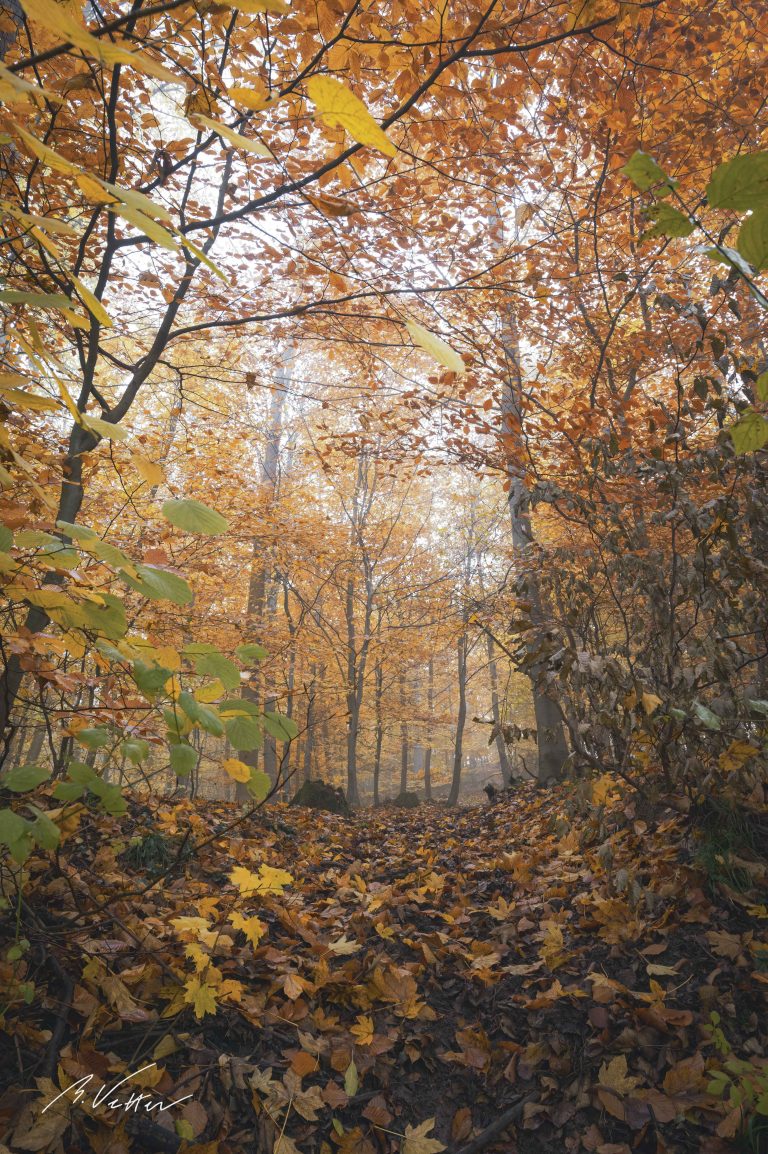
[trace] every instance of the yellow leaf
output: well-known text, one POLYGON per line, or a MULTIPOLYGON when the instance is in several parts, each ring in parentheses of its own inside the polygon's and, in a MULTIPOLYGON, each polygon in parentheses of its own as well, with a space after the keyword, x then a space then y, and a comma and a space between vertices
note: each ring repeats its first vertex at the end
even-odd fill
POLYGON ((247 14, 259 14, 264 13, 285 14, 291 11, 289 7, 283 0, 229 0, 232 7, 247 14))
POLYGON ((118 214, 134 226, 145 235, 161 246, 171 251, 178 252, 178 244, 171 234, 154 220, 132 206, 120 203, 116 205, 110 204, 108 209, 118 214))
POLYGON ((428 353, 436 360, 450 370, 458 374, 465 373, 465 366, 461 357, 444 341, 430 332, 414 321, 410 320, 406 322, 406 327, 413 341, 428 353))
POLYGON ((210 935, 210 923, 208 919, 204 917, 192 916, 179 916, 172 919, 170 923, 180 935, 191 934, 199 940, 205 942, 206 935, 210 935))
POLYGON ((356 941, 347 939, 344 934, 341 938, 334 942, 329 943, 328 950, 335 955, 350 955, 359 951, 361 945, 356 941))
POLYGON ((436 1139, 427 1137, 429 1131, 433 1129, 436 1120, 432 1118, 427 1120, 417 1127, 406 1125, 404 1140, 401 1149, 401 1154, 439 1154, 447 1148, 436 1139))
POLYGON ((291 874, 284 870, 266 865, 261 865, 258 875, 244 867, 235 867, 229 875, 230 879, 244 897, 258 894, 281 894, 285 886, 294 882, 291 874))
POLYGON ((79 167, 63 157, 16 124, 11 127, 21 138, 31 153, 37 157, 41 162, 54 170, 70 175, 74 175, 80 172, 79 167))
POLYGON ((226 695, 226 690, 221 680, 217 679, 194 691, 194 696, 196 700, 202 703, 212 703, 217 701, 226 695))
POLYGON ((114 203, 118 199, 111 193, 97 180, 85 173, 79 173, 76 177, 76 183, 83 193, 91 200, 101 203, 114 203))
POLYGON ((215 994, 215 988, 201 981, 197 976, 189 978, 185 985, 184 1001, 191 1004, 194 1009, 196 1018, 201 1019, 208 1013, 216 1014, 217 1004, 215 994))
POLYGON ((740 769, 751 757, 760 752, 759 748, 741 740, 734 740, 729 746, 719 757, 718 761, 720 768, 726 771, 732 771, 740 769))
POLYGON ((254 948, 258 946, 259 942, 267 931, 267 926, 256 916, 247 917, 234 910, 230 915, 229 919, 234 928, 243 932, 254 948))
POLYGON ((120 426, 103 419, 86 415, 81 415, 80 422, 83 427, 88 429, 100 437, 117 441, 125 441, 128 437, 127 431, 120 426))
POLYGON ((162 467, 141 454, 134 452, 131 456, 131 463, 143 480, 152 485, 162 485, 165 481, 165 476, 162 467))
POLYGON ((228 96, 252 111, 260 111, 266 108, 271 102, 270 98, 265 85, 259 83, 257 87, 246 87, 236 86, 229 89, 228 96))
POLYGON ((367 1015, 359 1015, 354 1026, 351 1027, 350 1032, 355 1038, 358 1045, 369 1045, 373 1040, 375 1032, 373 1019, 367 1015))
POLYGON ((62 97, 56 93, 41 87, 11 72, 4 64, 0 63, 0 101, 7 104, 22 103, 32 100, 42 108, 45 100, 59 104, 63 103, 62 97))
POLYGON ((197 942, 188 944, 185 948, 185 954, 193 963, 198 973, 205 970, 210 966, 211 960, 210 956, 201 947, 197 942))
POLYGON ((341 82, 329 76, 313 76, 307 83, 308 94, 326 124, 332 128, 337 126, 341 127, 358 143, 372 147, 390 157, 396 156, 397 148, 386 135, 361 100, 341 82))
POLYGON ((190 116, 190 120, 202 123, 205 127, 214 132, 232 144, 260 157, 273 158, 271 151, 259 141, 244 136, 232 129, 200 113, 195 113, 190 116))
POLYGON ((78 277, 74 277, 73 282, 76 286, 81 299, 86 307, 102 326, 107 327, 112 327, 112 321, 103 305, 78 277))
POLYGON ((59 403, 51 398, 9 386, 4 384, 0 384, 0 393, 5 401, 17 407, 35 411, 51 411, 59 408, 59 403))
POLYGON ((127 64, 168 83, 183 84, 182 80, 142 53, 133 51, 124 45, 106 39, 102 40, 91 34, 79 20, 54 0, 22 0, 22 6, 28 18, 42 25, 110 67, 116 64, 127 64))
POLYGON ((251 774, 251 767, 236 758, 229 758, 222 762, 223 767, 226 772, 234 781, 243 783, 249 781, 251 774))
POLYGON ((654 694, 643 692, 641 700, 646 715, 650 715, 662 704, 662 700, 654 694))
POLYGON ((639 1079, 627 1075, 627 1060, 625 1055, 619 1055, 601 1066, 599 1073, 599 1084, 619 1095, 627 1094, 637 1086, 639 1079))

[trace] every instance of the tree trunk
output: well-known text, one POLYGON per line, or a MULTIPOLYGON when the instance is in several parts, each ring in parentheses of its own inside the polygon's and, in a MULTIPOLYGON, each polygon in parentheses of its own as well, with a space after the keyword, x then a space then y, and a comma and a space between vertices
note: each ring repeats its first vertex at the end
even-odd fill
POLYGON ((509 784, 512 776, 510 763, 506 745, 503 735, 500 731, 501 717, 498 689, 498 677, 493 638, 488 634, 487 639, 488 665, 491 694, 492 715, 496 736, 495 740, 504 787, 509 784))
MULTIPOLYGON (((291 383, 295 353, 294 345, 290 342, 282 352, 282 365, 272 395, 267 435, 261 472, 261 486, 267 493, 269 506, 277 499, 280 445, 283 427, 283 410, 288 387, 291 383)), ((263 629, 267 608, 273 604, 267 593, 268 585, 272 575, 269 554, 259 537, 255 537, 253 543, 253 557, 246 614, 248 640, 263 629)), ((273 738, 266 736, 264 744, 264 768, 274 784, 277 773, 276 750, 273 738)), ((255 704, 260 704, 263 674, 258 670, 243 690, 243 697, 255 704)), ((251 796, 245 783, 237 782, 235 796, 237 802, 248 802, 251 796)), ((243 762, 255 769, 258 765, 259 748, 241 754, 243 762)), ((274 708, 274 702, 265 702, 265 708, 274 708)))
POLYGON ((431 769, 433 730, 434 686, 434 662, 431 657, 428 666, 428 680, 427 697, 428 723, 426 733, 426 747, 424 760, 425 799, 429 801, 432 797, 431 769))
POLYGON ((399 696, 401 715, 400 731, 401 735, 401 758, 400 781, 400 794, 407 792, 408 778, 409 745, 408 728, 405 718, 406 703, 405 686, 405 675, 401 673, 400 680, 400 692, 399 696))
POLYGON ((459 704, 458 709, 454 750, 452 781, 447 803, 450 807, 457 804, 460 792, 463 755, 463 737, 466 720, 467 708, 466 693, 467 671, 467 635, 463 632, 458 639, 457 648, 457 664, 459 704))
POLYGON ((376 667, 375 678, 375 712, 376 722, 373 776, 373 804, 377 807, 380 803, 380 777, 383 740, 382 701, 383 691, 383 665, 379 662, 376 667))
MULTIPOLYGON (((502 319, 504 348, 507 366, 502 388, 502 438, 510 483, 508 500, 511 523, 513 548, 519 565, 524 567, 535 544, 529 513, 529 499, 520 462, 523 458, 521 433, 524 419, 524 401, 519 349, 514 315, 509 311, 502 319)), ((531 682, 538 743, 538 779, 542 782, 561 778, 565 771, 568 754, 560 710, 556 702, 546 694, 542 681, 544 671, 540 663, 532 662, 527 669, 531 682)), ((545 625, 538 564, 530 563, 525 574, 526 594, 531 607, 529 615, 534 629, 541 630, 545 625)))

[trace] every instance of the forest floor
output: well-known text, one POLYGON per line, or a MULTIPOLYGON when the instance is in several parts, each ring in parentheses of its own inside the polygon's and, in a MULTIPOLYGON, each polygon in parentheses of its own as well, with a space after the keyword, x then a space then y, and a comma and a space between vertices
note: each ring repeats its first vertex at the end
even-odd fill
POLYGON ((694 837, 689 816, 663 804, 642 815, 603 780, 597 787, 523 788, 493 805, 455 810, 432 804, 407 812, 388 807, 346 818, 278 805, 256 813, 229 831, 236 807, 214 802, 132 804, 119 820, 88 812, 52 860, 31 861, 21 915, 29 946, 23 960, 5 964, 5 978, 36 984, 29 1006, 18 998, 5 1013, 0 1106, 0 1149, 109 1153, 194 1150, 206 1154, 405 1154, 588 1151, 604 1154, 764 1150, 758 1107, 768 1113, 768 917, 760 852, 735 857, 717 842, 722 823, 694 837), (138 1086, 164 1104, 190 1094, 192 1098, 162 1113, 124 1104, 138 1086), (130 1075, 120 1092, 93 1107, 94 1091, 130 1075), (63 1087, 92 1074, 80 1103, 72 1089, 45 1111, 63 1087), (728 1105, 729 1087, 746 1105, 728 1105))

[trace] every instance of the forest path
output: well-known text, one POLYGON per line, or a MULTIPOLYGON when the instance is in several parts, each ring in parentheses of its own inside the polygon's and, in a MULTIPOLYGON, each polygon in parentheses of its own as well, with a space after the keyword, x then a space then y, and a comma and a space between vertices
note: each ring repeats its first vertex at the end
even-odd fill
MULTIPOLYGON (((35 872, 28 897, 31 915, 47 926, 60 969, 41 967, 35 980, 49 982, 54 1030, 63 971, 71 975, 74 990, 58 1055, 60 1075, 116 1077, 154 1060, 167 1071, 153 1092, 168 1099, 193 1091, 195 1100, 168 1113, 211 1154, 253 1151, 263 1151, 426 1154, 479 1148, 539 1152, 557 1149, 724 1152, 729 1145, 713 1134, 728 1110, 706 1091, 705 1064, 718 1058, 705 1033, 713 1008, 730 1017, 727 1033, 735 1051, 767 1044, 756 1010, 766 991, 765 964, 744 902, 713 905, 689 859, 680 815, 669 809, 649 829, 612 791, 592 805, 566 785, 541 791, 528 786, 496 805, 455 811, 434 805, 407 812, 389 808, 344 818, 276 805, 224 833, 236 810, 217 802, 155 806, 155 833, 126 852, 126 832, 139 816, 136 806, 122 823, 106 818, 68 856, 70 878, 35 872), (122 897, 70 926, 75 900, 86 910, 99 892, 146 888, 153 876, 134 864, 150 845, 176 846, 189 829, 201 850, 146 892, 122 897), (485 1129, 523 1098, 516 1128, 494 1137, 485 1129), (174 974, 188 986, 186 1004, 168 981, 174 974), (76 961, 78 949, 92 958, 83 976, 76 961), (104 1054, 115 1058, 107 1076, 104 1054)), ((129 1121, 123 1150, 178 1149, 175 1135, 152 1123, 129 1121)), ((13 1011, 25 1051, 46 1050, 46 1039, 20 1006, 13 1011)), ((65 1148, 74 1153, 90 1121, 76 1108, 65 1148)), ((26 1129, 42 1122, 28 1103, 26 1129)))

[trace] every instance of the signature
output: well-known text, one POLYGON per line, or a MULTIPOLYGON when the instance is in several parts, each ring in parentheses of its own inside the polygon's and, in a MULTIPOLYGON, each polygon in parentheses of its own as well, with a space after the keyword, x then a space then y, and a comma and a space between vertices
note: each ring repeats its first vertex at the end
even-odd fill
MULTIPOLYGON (((115 1096, 119 1088, 139 1074, 156 1066, 153 1062, 126 1076, 111 1086, 103 1086, 94 1096, 91 1103, 93 1110, 103 1105, 107 1109, 137 1112, 141 1109, 149 1113, 155 1110, 162 1113, 192 1098, 192 1094, 166 1103, 162 1098, 156 1098, 148 1091, 132 1091, 127 1101, 115 1096)), ((95 1075, 89 1074, 71 1084, 43 1108, 42 1114, 62 1098, 74 1091, 74 1102, 78 1104, 85 1094, 85 1090, 95 1075)))

